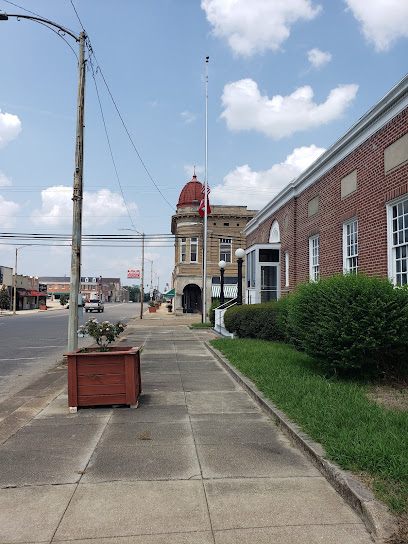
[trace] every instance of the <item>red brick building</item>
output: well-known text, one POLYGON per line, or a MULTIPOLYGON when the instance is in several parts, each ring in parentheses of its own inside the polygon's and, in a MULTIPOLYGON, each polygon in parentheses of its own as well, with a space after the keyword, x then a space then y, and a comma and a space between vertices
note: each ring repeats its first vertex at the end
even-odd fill
POLYGON ((406 76, 305 171, 285 188, 261 210, 246 226, 246 303, 253 303, 276 299, 302 282, 344 271, 362 271, 370 275, 379 274, 391 278, 396 285, 408 284, 408 76, 406 76))

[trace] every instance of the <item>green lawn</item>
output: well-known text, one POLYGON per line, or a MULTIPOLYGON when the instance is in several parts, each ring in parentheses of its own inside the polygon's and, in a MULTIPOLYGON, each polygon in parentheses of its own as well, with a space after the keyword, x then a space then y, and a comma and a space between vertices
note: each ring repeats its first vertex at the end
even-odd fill
POLYGON ((289 345, 258 340, 242 339, 216 339, 211 342, 235 367, 256 384, 257 388, 311 437, 325 448, 328 458, 334 461, 343 469, 368 476, 378 497, 386 503, 396 514, 408 514, 408 412, 397 408, 391 409, 378 405, 367 397, 368 385, 326 376, 312 359, 289 345))

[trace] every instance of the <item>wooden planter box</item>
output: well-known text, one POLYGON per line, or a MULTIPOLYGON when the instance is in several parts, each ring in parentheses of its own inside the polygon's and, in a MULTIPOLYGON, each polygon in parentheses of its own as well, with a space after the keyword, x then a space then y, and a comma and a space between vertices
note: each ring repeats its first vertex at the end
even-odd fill
POLYGON ((125 404, 136 408, 141 390, 140 357, 140 347, 117 347, 109 347, 107 352, 96 351, 100 348, 88 348, 90 352, 82 353, 78 350, 65 354, 68 359, 68 401, 70 412, 76 412, 78 407, 100 405, 125 404))
POLYGON ((155 313, 156 311, 156 307, 149 307, 148 310, 149 308, 149 313, 155 313))

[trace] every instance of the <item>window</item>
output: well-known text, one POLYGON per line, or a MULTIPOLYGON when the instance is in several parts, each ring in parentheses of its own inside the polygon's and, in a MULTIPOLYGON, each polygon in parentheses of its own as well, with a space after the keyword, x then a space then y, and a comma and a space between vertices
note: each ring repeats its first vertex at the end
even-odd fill
POLYGON ((393 204, 388 207, 389 229, 389 240, 390 260, 389 265, 390 275, 396 285, 406 285, 408 282, 408 199, 405 194, 405 199, 393 204))
POLYGON ((181 262, 186 262, 186 238, 181 238, 181 262))
POLYGON ((225 262, 230 263, 231 261, 231 239, 221 239, 220 242, 220 259, 218 260, 224 260, 225 262))
POLYGON ((197 237, 192 237, 194 238, 190 238, 190 262, 197 262, 197 241, 198 241, 197 237))
POLYGON ((358 222, 356 218, 352 220, 343 224, 343 265, 345 272, 354 273, 358 273, 358 222))
POLYGON ((246 261, 246 277, 247 283, 246 281, 247 288, 254 288, 255 286, 255 280, 256 254, 255 249, 247 254, 246 261))
POLYGON ((61 287, 62 290, 65 290, 65 284, 62 284, 61 287))
POLYGON ((319 235, 309 238, 309 277, 311 281, 318 281, 319 277, 319 235))

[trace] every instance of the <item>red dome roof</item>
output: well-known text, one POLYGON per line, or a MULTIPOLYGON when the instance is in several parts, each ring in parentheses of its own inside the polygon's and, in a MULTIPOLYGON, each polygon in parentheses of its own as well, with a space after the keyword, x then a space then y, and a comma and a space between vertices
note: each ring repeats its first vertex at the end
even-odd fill
POLYGON ((189 206, 198 205, 202 199, 203 195, 202 191, 203 187, 202 183, 198 181, 196 175, 194 175, 192 180, 185 185, 181 192, 177 206, 177 208, 184 206, 189 206))

